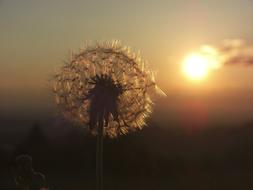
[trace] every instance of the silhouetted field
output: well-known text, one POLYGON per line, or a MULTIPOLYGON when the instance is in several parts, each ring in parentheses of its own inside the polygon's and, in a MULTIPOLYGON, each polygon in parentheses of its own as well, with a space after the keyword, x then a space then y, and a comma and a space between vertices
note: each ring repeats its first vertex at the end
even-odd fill
MULTIPOLYGON (((231 128, 225 127, 218 127, 190 133, 173 129, 166 129, 163 127, 159 127, 156 123, 150 122, 148 127, 138 132, 115 139, 105 139, 104 148, 104 189, 138 190, 142 189, 149 190, 161 190, 174 189, 178 190, 191 189, 211 190, 216 189, 253 189, 253 124, 248 124, 244 126, 231 128)), ((16 156, 20 154, 30 154, 33 158, 34 164, 34 168, 46 175, 50 188, 54 190, 74 190, 95 189, 95 155, 96 141, 95 137, 88 135, 84 130, 72 127, 62 135, 49 135, 43 130, 45 126, 35 125, 30 132, 14 149, 8 148, 2 141, 0 156, 0 176, 2 189, 7 190, 15 189, 12 177, 13 167, 13 162, 16 156)))

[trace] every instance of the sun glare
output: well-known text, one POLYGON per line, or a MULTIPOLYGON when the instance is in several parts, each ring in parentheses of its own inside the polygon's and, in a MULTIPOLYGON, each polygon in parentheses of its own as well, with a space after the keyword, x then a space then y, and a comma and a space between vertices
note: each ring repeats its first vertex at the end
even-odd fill
POLYGON ((183 62, 183 71, 185 75, 189 78, 193 80, 201 80, 205 78, 208 75, 209 71, 217 69, 221 67, 222 63, 222 57, 221 57, 216 49, 210 46, 205 45, 201 47, 199 51, 192 53, 187 56, 186 57, 183 62))
POLYGON ((205 57, 199 54, 192 54, 188 56, 187 56, 185 60, 184 59, 183 69, 185 74, 190 78, 195 80, 199 80, 204 78, 207 76, 209 67, 209 60, 205 57))

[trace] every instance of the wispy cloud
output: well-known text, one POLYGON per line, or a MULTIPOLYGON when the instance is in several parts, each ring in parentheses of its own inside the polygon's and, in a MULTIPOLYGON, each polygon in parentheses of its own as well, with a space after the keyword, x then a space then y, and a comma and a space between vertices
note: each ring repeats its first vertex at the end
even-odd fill
POLYGON ((253 44, 247 43, 245 40, 241 39, 227 39, 226 41, 225 39, 219 47, 214 47, 210 46, 210 47, 215 48, 217 52, 220 59, 222 65, 246 65, 253 66, 253 44))

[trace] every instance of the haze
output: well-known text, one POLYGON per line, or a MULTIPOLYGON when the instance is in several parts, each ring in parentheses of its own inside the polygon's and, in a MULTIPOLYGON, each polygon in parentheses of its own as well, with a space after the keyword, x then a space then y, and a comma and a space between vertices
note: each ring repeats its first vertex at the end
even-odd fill
POLYGON ((181 0, 167 1, 158 0, 142 1, 116 1, 111 0, 103 1, 64 0, 58 1, 46 0, 42 1, 36 0, 2 0, 0 4, 0 23, 1 29, 0 42, 0 114, 4 117, 20 117, 24 115, 31 118, 39 118, 44 115, 50 116, 54 109, 49 82, 55 68, 68 58, 70 50, 78 51, 79 47, 87 40, 95 41, 117 39, 136 50, 140 50, 142 55, 149 62, 150 67, 158 71, 157 80, 161 87, 168 95, 166 99, 158 100, 154 115, 156 120, 180 124, 183 117, 189 113, 199 114, 203 109, 207 118, 206 125, 210 125, 209 121, 221 123, 247 122, 252 119, 253 90, 251 82, 253 78, 253 67, 223 67, 209 75, 206 79, 200 82, 192 82, 182 75, 181 66, 183 58, 190 52, 205 44, 218 44, 227 39, 240 38, 249 42, 253 42, 252 35, 253 1, 247 0, 216 0, 212 1, 204 0, 193 0, 185 1, 181 0))

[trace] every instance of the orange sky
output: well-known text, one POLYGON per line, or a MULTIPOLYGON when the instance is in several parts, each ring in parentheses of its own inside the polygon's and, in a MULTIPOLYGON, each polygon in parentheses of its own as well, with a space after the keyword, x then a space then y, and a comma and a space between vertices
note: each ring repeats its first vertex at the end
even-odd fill
POLYGON ((36 0, 3 0, 0 4, 0 23, 1 29, 0 42, 0 98, 1 111, 18 109, 22 107, 32 107, 37 110, 43 107, 50 109, 51 99, 48 83, 54 69, 61 64, 63 60, 67 58, 70 49, 78 50, 84 40, 101 40, 120 39, 122 43, 130 46, 135 50, 140 50, 143 57, 149 62, 151 67, 158 71, 158 82, 168 95, 166 107, 164 109, 169 113, 181 108, 182 102, 188 102, 193 98, 204 99, 210 112, 214 114, 216 109, 228 117, 237 114, 242 118, 247 115, 246 119, 250 119, 251 105, 253 97, 252 85, 253 77, 253 68, 247 67, 223 67, 213 72, 204 80, 196 83, 189 80, 182 75, 181 64, 184 57, 190 52, 205 44, 219 45, 224 39, 239 38, 252 42, 253 27, 251 23, 253 16, 253 2, 246 0, 193 0, 185 1, 181 0, 165 1, 160 0, 142 1, 119 1, 115 0, 101 1, 64 0, 58 1, 46 0, 42 1, 36 0), (168 103, 176 99, 172 106, 168 103), (220 107, 225 107, 225 111, 221 111, 220 107))

